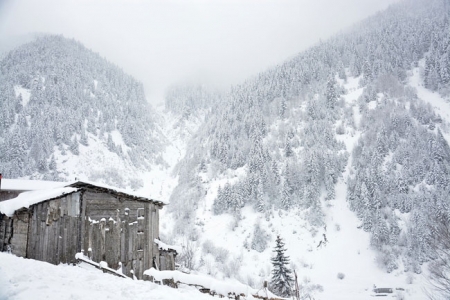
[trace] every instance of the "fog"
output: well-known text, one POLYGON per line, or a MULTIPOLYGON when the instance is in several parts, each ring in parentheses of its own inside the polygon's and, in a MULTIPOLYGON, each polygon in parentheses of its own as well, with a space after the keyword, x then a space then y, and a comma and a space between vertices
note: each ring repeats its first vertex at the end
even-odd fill
POLYGON ((398 0, 212 0, 154 0, 27 0, 0 0, 0 40, 32 32, 41 32, 59 34, 75 39, 122 68, 144 84, 147 97, 154 105, 162 102, 165 88, 171 84, 181 82, 204 83, 222 87, 237 83, 269 67, 280 63, 316 43, 385 8, 398 0))

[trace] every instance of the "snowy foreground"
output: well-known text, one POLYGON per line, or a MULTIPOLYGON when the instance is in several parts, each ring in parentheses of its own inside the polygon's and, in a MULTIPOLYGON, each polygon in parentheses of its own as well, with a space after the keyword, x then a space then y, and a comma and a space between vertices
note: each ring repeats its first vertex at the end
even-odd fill
POLYGON ((200 293, 194 287, 183 286, 177 289, 159 285, 146 281, 140 281, 120 278, 109 274, 105 274, 96 269, 87 269, 76 266, 62 265, 56 266, 48 263, 16 257, 5 253, 0 253, 0 300, 13 299, 113 299, 178 299, 182 300, 199 299, 211 299, 210 296, 200 293))
MULTIPOLYGON (((98 270, 79 266, 61 265, 57 266, 47 263, 34 260, 21 258, 5 253, 0 253, 0 300, 9 299, 130 299, 136 300, 141 299, 212 299, 213 297, 199 292, 193 287, 182 285, 177 289, 158 285, 151 282, 120 278, 109 274, 105 274, 98 270)), ((369 293, 347 293, 341 290, 344 293, 316 295, 315 299, 373 299, 373 294, 369 293)), ((402 292, 396 291, 390 298, 395 297, 399 299, 426 299, 424 294, 417 290, 412 289, 402 292)), ((244 299, 255 299, 250 296, 244 299)))

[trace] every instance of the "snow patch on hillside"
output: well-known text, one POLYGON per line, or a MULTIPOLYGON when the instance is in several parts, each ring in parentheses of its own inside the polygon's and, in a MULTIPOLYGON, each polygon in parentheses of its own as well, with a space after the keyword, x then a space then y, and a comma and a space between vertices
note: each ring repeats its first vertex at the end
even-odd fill
MULTIPOLYGON (((192 116, 187 119, 183 119, 178 115, 161 111, 163 107, 159 107, 159 116, 157 125, 158 129, 164 136, 168 142, 162 157, 166 164, 155 166, 142 175, 144 183, 144 190, 153 191, 152 197, 168 202, 173 190, 178 184, 178 178, 173 172, 175 167, 181 160, 185 156, 187 143, 193 134, 197 131, 203 120, 203 115, 197 116, 192 116)), ((164 215, 164 209, 161 214, 164 215)))
POLYGON ((123 139, 122 135, 118 130, 114 130, 110 132, 110 133, 112 140, 116 146, 117 146, 121 147, 124 152, 127 153, 130 149, 126 144, 123 139))
POLYGON ((120 188, 130 187, 130 180, 139 178, 134 167, 130 161, 125 160, 115 153, 110 151, 105 143, 101 141, 94 135, 88 133, 88 147, 79 143, 79 155, 75 155, 70 151, 68 146, 64 146, 64 151, 55 146, 54 149, 54 155, 57 167, 59 171, 65 174, 64 179, 69 181, 76 180, 87 180, 103 182, 112 186, 120 188), (107 177, 107 181, 103 180, 107 177))
POLYGON ((25 107, 28 103, 30 100, 31 92, 29 89, 23 88, 23 87, 19 85, 15 85, 14 88, 16 98, 20 96, 22 97, 22 102, 21 104, 25 107))

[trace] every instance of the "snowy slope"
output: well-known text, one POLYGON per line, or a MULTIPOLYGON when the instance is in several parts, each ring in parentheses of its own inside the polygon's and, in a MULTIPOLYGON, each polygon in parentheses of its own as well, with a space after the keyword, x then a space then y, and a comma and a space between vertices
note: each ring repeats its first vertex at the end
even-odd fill
MULTIPOLYGON (((414 275, 404 272, 401 268, 389 274, 382 269, 377 261, 377 254, 370 246, 370 234, 358 228, 361 224, 357 217, 348 207, 346 182, 349 175, 350 157, 346 170, 336 185, 336 200, 321 203, 325 214, 326 227, 320 228, 312 227, 306 220, 304 211, 296 210, 288 211, 273 211, 268 219, 248 206, 243 209, 241 221, 228 214, 214 215, 212 211, 212 204, 219 186, 224 186, 226 182, 232 183, 245 174, 245 170, 230 171, 216 179, 201 177, 207 184, 206 196, 197 206, 195 224, 198 234, 197 240, 193 244, 195 250, 196 268, 201 272, 210 274, 218 278, 234 277, 256 288, 261 287, 264 281, 271 278, 271 259, 276 236, 280 234, 285 241, 288 254, 291 260, 291 267, 296 270, 305 293, 309 291, 315 299, 372 299, 373 286, 405 289, 395 292, 408 299, 424 299, 426 295, 423 289, 426 284, 422 275, 414 275), (269 244, 262 254, 250 248, 253 236, 253 228, 256 223, 269 235, 269 244), (214 254, 208 252, 210 242, 216 247, 214 254), (226 249, 227 255, 216 258, 221 249, 226 249), (339 273, 344 275, 343 279, 338 278, 339 273)), ((361 118, 357 104, 358 97, 362 94, 363 88, 359 87, 359 78, 349 77, 346 82, 340 82, 347 92, 344 96, 345 102, 354 108, 355 125, 361 118)), ((346 128, 346 133, 336 138, 343 142, 350 154, 361 133, 351 128, 346 128)), ((168 214, 161 230, 164 236, 170 236, 175 221, 168 214)), ((179 239, 173 242, 186 246, 186 240, 179 239)))
MULTIPOLYGON (((285 241, 292 268, 297 271, 304 293, 310 293, 316 299, 371 299, 373 286, 406 289, 396 292, 408 299, 424 299, 426 282, 423 276, 404 273, 401 268, 389 274, 378 267, 376 252, 370 249, 369 234, 357 228, 361 224, 354 213, 349 210, 346 200, 346 182, 352 160, 349 160, 344 176, 340 178, 336 187, 336 200, 322 203, 326 224, 323 228, 312 228, 304 217, 304 212, 297 210, 289 211, 273 211, 268 220, 251 207, 245 207, 242 213, 242 219, 237 222, 230 214, 215 216, 210 209, 218 188, 244 175, 244 170, 240 169, 215 179, 207 178, 209 188, 206 197, 197 207, 195 225, 199 234, 193 245, 195 251, 196 269, 200 272, 221 279, 231 277, 258 289, 265 280, 270 280, 272 251, 276 237, 279 233, 285 241), (253 228, 257 222, 269 236, 267 248, 260 254, 249 246, 253 236, 253 228), (224 249, 228 252, 219 260, 215 254, 207 253, 205 244, 210 242, 218 249, 224 249), (338 278, 339 273, 343 274, 343 279, 338 278)), ((120 299, 125 298, 142 299, 151 294, 151 299, 201 299, 206 296, 185 287, 179 290, 156 286, 150 283, 125 280, 100 273, 96 270, 84 270, 77 267, 55 266, 1 254, 0 265, 0 286, 7 288, 1 290, 0 299, 27 299, 31 295, 53 295, 49 298, 65 298, 66 293, 74 299, 94 296, 100 299, 120 299), (8 272, 12 265, 19 266, 8 272)), ((158 126, 169 142, 163 157, 166 164, 156 166, 144 174, 134 174, 142 177, 144 186, 139 191, 159 200, 168 200, 178 180, 172 174, 173 168, 185 154, 187 141, 196 131, 202 119, 181 120, 179 116, 163 113, 158 126)), ((97 141, 94 136, 89 136, 89 147, 80 146, 80 156, 57 156, 58 167, 64 167, 70 175, 81 169, 102 170, 105 161, 115 166, 119 172, 128 172, 119 160, 114 164, 114 157, 109 157, 102 143, 97 141), (103 153, 103 157, 92 160, 93 153, 103 153), (81 160, 84 156, 90 157, 90 163, 81 160)), ((346 82, 340 81, 347 91, 344 97, 346 103, 354 107, 355 124, 359 123, 361 116, 357 107, 357 99, 362 93, 358 78, 349 77, 346 82)), ((418 70, 414 70, 414 75, 410 81, 418 90, 419 97, 432 102, 431 104, 444 111, 448 111, 445 100, 430 92, 419 85, 418 70)), ((161 237, 170 237, 175 224, 172 216, 163 208, 161 219, 161 237)), ((347 127, 345 134, 336 137, 344 142, 350 154, 361 132, 347 127)), ((186 246, 186 240, 165 240, 166 242, 186 246)))
POLYGON ((178 182, 178 178, 173 175, 173 170, 176 165, 184 156, 186 152, 186 147, 187 143, 191 137, 197 130, 203 120, 203 114, 197 117, 192 117, 187 120, 182 120, 180 116, 168 112, 164 112, 162 107, 157 107, 160 117, 157 124, 159 129, 164 136, 167 143, 162 157, 165 163, 160 165, 155 165, 146 172, 140 175, 143 181, 143 186, 139 191, 149 193, 150 197, 168 202, 171 194, 178 182))

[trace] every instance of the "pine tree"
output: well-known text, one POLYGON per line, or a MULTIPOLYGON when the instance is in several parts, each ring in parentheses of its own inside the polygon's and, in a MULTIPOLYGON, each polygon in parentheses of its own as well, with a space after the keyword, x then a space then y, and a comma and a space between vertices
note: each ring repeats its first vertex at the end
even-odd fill
POLYGON ((272 291, 280 296, 287 297, 291 296, 291 285, 293 281, 292 275, 292 271, 288 268, 289 262, 289 257, 285 253, 285 244, 278 234, 276 241, 276 245, 273 251, 277 254, 271 259, 273 267, 272 273, 271 286, 272 291))
POLYGON ((332 76, 331 75, 327 83, 326 92, 326 104, 329 109, 334 109, 335 106, 338 99, 338 94, 336 90, 336 86, 337 84, 335 78, 332 76))

